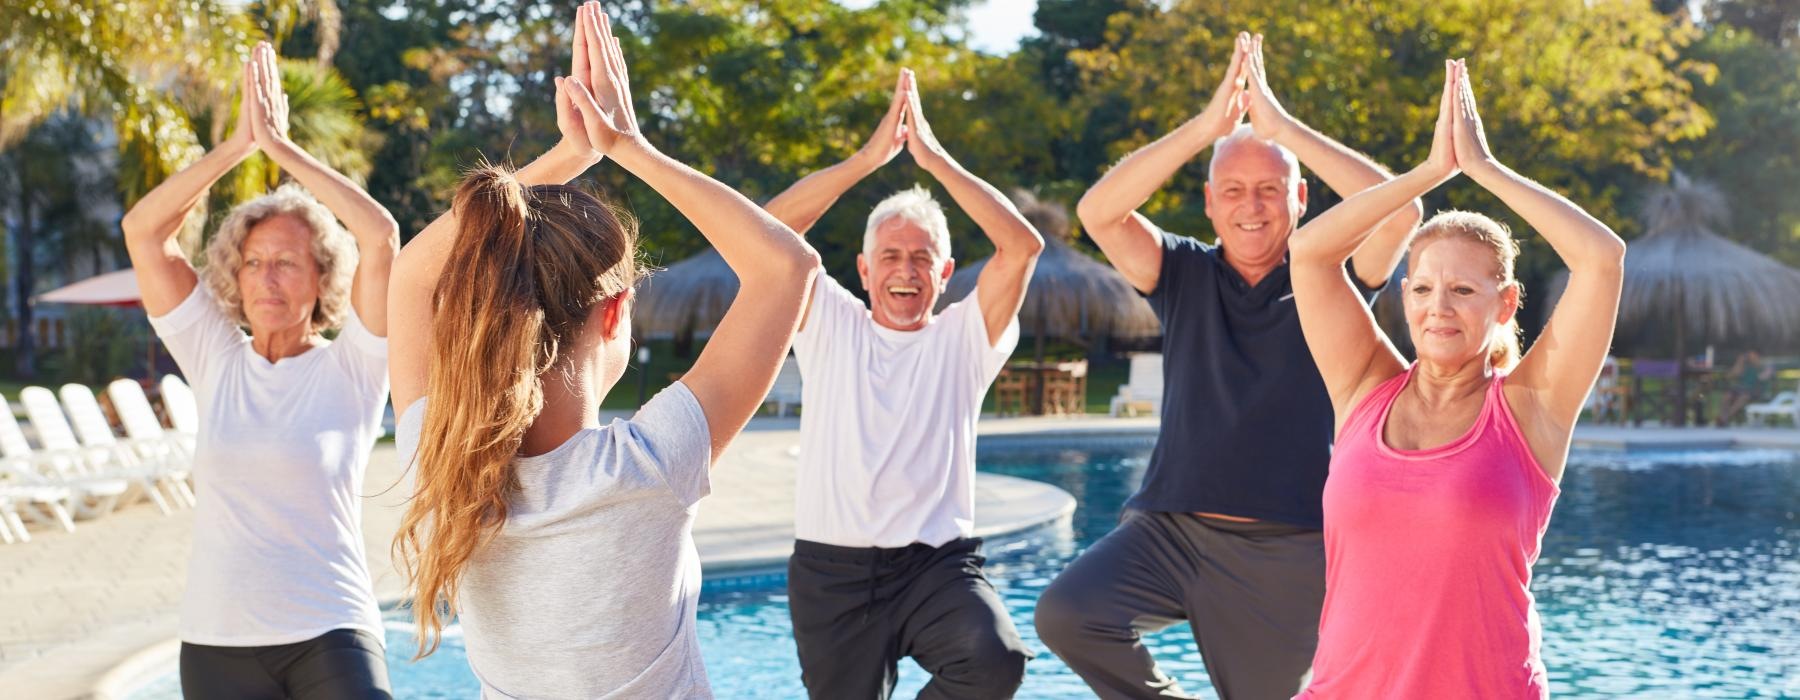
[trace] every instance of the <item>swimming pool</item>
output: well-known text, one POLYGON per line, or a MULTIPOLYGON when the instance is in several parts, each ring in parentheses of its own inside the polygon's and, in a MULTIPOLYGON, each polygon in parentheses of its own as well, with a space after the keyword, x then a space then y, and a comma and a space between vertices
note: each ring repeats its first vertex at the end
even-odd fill
MULTIPOLYGON (((1800 697, 1800 488, 1800 455, 1783 451, 1733 451, 1618 453, 1575 452, 1533 581, 1544 627, 1544 656, 1556 698, 1705 698, 1800 697)), ((1019 698, 1092 698, 1085 685, 1041 645, 1031 621, 1035 599, 1058 571, 1115 523, 1119 506, 1141 480, 1152 443, 1147 438, 1069 443, 984 440, 981 470, 1053 483, 1074 495, 1080 505, 1069 528, 1043 530, 988 543, 989 572, 1025 638, 1040 656, 1030 664, 1019 698)), ((803 698, 783 591, 777 578, 757 577, 708 581, 699 612, 701 643, 715 692, 721 698, 803 698)), ((473 697, 476 687, 464 660, 459 628, 452 626, 439 653, 419 663, 408 662, 413 643, 408 619, 390 612, 389 665, 398 698, 473 697)), ((1212 696, 1201 662, 1184 624, 1150 637, 1145 643, 1187 690, 1212 696)), ((925 681, 923 670, 903 661, 897 697, 912 697, 925 681)), ((175 697, 172 675, 133 697, 175 697)))

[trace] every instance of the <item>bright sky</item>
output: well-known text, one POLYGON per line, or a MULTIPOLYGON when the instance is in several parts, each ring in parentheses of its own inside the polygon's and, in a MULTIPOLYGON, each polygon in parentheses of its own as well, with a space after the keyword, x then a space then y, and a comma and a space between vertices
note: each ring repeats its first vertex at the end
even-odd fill
MULTIPOLYGON (((984 52, 995 54, 1005 54, 1015 50, 1023 38, 1038 33, 1032 21, 1038 0, 976 0, 971 4, 968 14, 968 24, 971 31, 970 42, 973 47, 984 52)), ((863 8, 874 4, 874 0, 836 0, 842 5, 854 8, 863 8)))

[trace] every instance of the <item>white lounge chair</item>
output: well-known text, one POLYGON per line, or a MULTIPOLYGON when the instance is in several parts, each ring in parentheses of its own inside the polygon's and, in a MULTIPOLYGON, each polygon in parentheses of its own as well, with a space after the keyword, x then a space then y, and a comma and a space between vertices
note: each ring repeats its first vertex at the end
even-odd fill
POLYGON ((70 512, 74 493, 69 487, 52 484, 34 470, 32 462, 32 452, 8 405, 1 402, 8 415, 0 418, 0 446, 4 446, 0 467, 0 538, 9 544, 16 541, 29 542, 30 536, 22 515, 36 521, 51 522, 70 532, 75 531, 70 512))
MULTIPOLYGON (((112 512, 130 485, 124 479, 93 476, 86 467, 86 457, 81 450, 32 449, 8 405, 5 416, 0 416, 0 456, 4 457, 7 470, 23 485, 58 487, 67 489, 67 497, 62 502, 66 513, 83 518, 97 517, 112 512)), ((33 404, 48 400, 48 407, 55 411, 65 433, 68 429, 52 394, 41 387, 28 387, 20 396, 30 413, 33 404)), ((39 428, 34 420, 34 429, 41 436, 48 430, 55 431, 55 426, 39 428)), ((52 518, 60 521, 53 508, 51 512, 52 518)), ((74 443, 71 434, 67 442, 74 443)))
POLYGON ((194 441, 199 429, 199 421, 196 398, 191 388, 179 377, 173 374, 167 374, 160 380, 160 388, 162 400, 169 423, 177 440, 179 440, 188 454, 192 456, 195 448, 194 441))
POLYGON ((138 382, 130 379, 118 379, 108 385, 107 394, 129 438, 128 446, 142 463, 157 468, 162 477, 159 482, 182 504, 191 507, 196 503, 192 489, 188 486, 192 465, 192 455, 189 446, 183 443, 176 434, 165 431, 153 408, 138 382))
POLYGON ((1753 425, 1761 425, 1783 416, 1800 428, 1800 391, 1784 391, 1779 393, 1768 402, 1751 404, 1744 408, 1748 422, 1753 425))
POLYGON ((802 400, 802 382, 795 358, 791 354, 785 358, 764 403, 776 403, 777 416, 787 416, 788 406, 799 406, 802 400))
POLYGON ((1131 356, 1127 383, 1121 386, 1117 395, 1112 398, 1109 411, 1112 416, 1128 415, 1135 416, 1141 412, 1159 416, 1163 393, 1163 356, 1159 353, 1139 353, 1131 356))
POLYGON ((154 448, 141 450, 134 442, 121 441, 115 434, 92 389, 82 384, 69 383, 59 388, 58 394, 80 444, 94 455, 105 455, 106 462, 99 466, 103 474, 119 476, 135 482, 144 497, 149 498, 164 515, 172 515, 175 507, 188 505, 187 501, 177 494, 172 503, 167 494, 177 490, 161 462, 147 461, 146 456, 158 456, 154 448))
POLYGON ((26 474, 7 470, 0 470, 0 539, 9 544, 16 542, 30 542, 30 535, 22 515, 37 521, 52 522, 63 528, 66 532, 74 532, 74 526, 67 504, 71 491, 66 487, 27 483, 15 483, 26 474))
MULTIPOLYGON (((59 403, 49 390, 41 387, 27 387, 21 391, 21 399, 42 445, 49 451, 79 455, 79 459, 73 460, 81 476, 123 479, 137 487, 137 495, 150 499, 165 515, 174 512, 157 484, 158 478, 156 471, 137 464, 130 451, 119 445, 90 390, 72 391, 68 388, 80 385, 64 385, 64 401, 59 403)), ((119 504, 124 505, 137 500, 130 493, 119 504)))

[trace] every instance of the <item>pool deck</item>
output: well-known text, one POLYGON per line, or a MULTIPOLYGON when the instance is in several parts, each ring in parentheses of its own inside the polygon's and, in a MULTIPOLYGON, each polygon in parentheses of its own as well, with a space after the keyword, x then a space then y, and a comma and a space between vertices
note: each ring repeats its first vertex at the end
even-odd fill
MULTIPOLYGON (((174 638, 193 521, 189 511, 166 517, 141 502, 97 521, 80 521, 74 534, 33 526, 31 544, 0 545, 0 687, 9 698, 114 698, 146 677, 167 671, 179 647, 174 638)), ((708 578, 754 575, 779 569, 789 552, 792 539, 793 482, 798 443, 798 419, 758 418, 732 446, 713 473, 712 495, 703 501, 694 534, 708 578)), ((1800 430, 1582 426, 1576 431, 1576 446, 1589 449, 1711 449, 1736 447, 1800 450, 1800 430)), ((1067 520, 1077 504, 1069 494, 1046 484, 982 473, 977 481, 978 535, 994 536, 1067 520)), ((372 495, 365 507, 364 532, 378 597, 387 602, 399 598, 402 582, 390 559, 388 545, 399 521, 405 487, 388 488, 401 474, 391 445, 382 445, 372 457, 367 483, 372 495)), ((1089 441, 1110 436, 1147 436, 1157 432, 1157 418, 988 418, 979 425, 986 449, 1001 448, 1009 439, 1089 441)))

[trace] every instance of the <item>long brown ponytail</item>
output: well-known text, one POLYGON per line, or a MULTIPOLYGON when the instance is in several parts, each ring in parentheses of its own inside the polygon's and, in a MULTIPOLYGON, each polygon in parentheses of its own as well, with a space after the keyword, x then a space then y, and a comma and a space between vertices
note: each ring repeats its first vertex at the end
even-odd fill
POLYGON ((637 278, 635 225, 623 215, 580 189, 564 186, 522 186, 506 168, 486 167, 471 173, 459 187, 452 206, 459 219, 456 237, 433 295, 432 345, 427 393, 429 401, 419 442, 415 493, 394 542, 408 580, 419 633, 418 659, 436 650, 444 623, 456 610, 460 575, 480 546, 496 535, 508 516, 508 498, 518 485, 513 463, 524 436, 543 408, 542 375, 557 366, 563 346, 581 332, 593 308, 623 294, 637 278))

